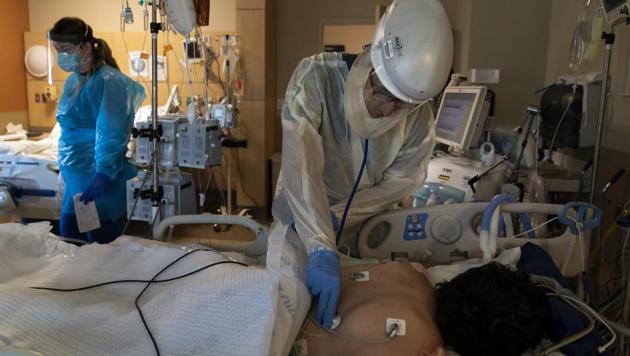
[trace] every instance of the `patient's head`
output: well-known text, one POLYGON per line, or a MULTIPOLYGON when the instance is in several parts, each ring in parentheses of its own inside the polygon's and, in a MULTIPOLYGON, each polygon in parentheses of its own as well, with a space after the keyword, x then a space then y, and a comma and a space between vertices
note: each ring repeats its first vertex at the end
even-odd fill
POLYGON ((471 355, 520 355, 528 349, 536 346, 542 341, 551 320, 551 311, 544 293, 534 285, 527 274, 515 271, 497 263, 491 263, 478 268, 471 269, 448 282, 438 285, 436 291, 437 313, 437 324, 445 344, 464 356, 471 355))

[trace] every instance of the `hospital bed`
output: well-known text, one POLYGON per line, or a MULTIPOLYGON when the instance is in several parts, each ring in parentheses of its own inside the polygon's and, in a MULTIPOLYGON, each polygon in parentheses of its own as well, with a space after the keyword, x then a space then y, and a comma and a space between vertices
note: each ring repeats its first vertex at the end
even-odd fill
POLYGON ((12 134, 0 136, 0 215, 6 215, 15 214, 24 219, 47 220, 55 221, 59 219, 60 211, 60 201, 58 192, 59 178, 59 170, 57 164, 57 144, 61 129, 56 125, 47 137, 39 140, 25 140, 25 134, 12 134))
POLYGON ((0 226, 0 345, 46 355, 102 355, 106 354, 145 355, 156 354, 156 348, 164 355, 287 355, 310 305, 310 297, 301 277, 306 262, 296 235, 286 234, 287 227, 277 226, 259 239, 268 241, 268 246, 248 254, 222 253, 211 251, 196 252, 175 264, 158 279, 172 278, 211 264, 215 266, 180 280, 152 285, 139 303, 148 327, 145 329, 133 302, 146 283, 125 283, 75 292, 64 292, 32 289, 32 287, 72 288, 121 279, 150 280, 157 272, 176 259, 203 246, 170 244, 125 236, 108 245, 90 245, 79 247, 63 242, 48 232, 48 225, 43 222, 29 225, 5 224, 0 226), (157 344, 155 349, 146 330, 150 330, 157 344), (225 261, 244 263, 247 267, 225 261))
MULTIPOLYGON (((57 163, 58 149, 58 141, 61 135, 61 129, 58 122, 46 137, 36 140, 28 139, 26 131, 19 125, 7 124, 7 134, 0 136, 0 215, 17 215, 26 221, 41 220, 55 221, 59 219, 61 206, 62 184, 57 163)), ((150 106, 143 106, 137 112, 134 119, 135 124, 150 115, 150 106)), ((166 106, 159 108, 160 112, 166 112, 177 92, 174 86, 166 106)), ((132 139, 128 146, 129 152, 135 152, 134 143, 132 139)))
MULTIPOLYGON (((138 355, 155 354, 154 347, 134 307, 134 300, 145 283, 116 284, 83 291, 67 292, 34 289, 30 287, 75 288, 122 279, 149 280, 167 264, 200 246, 185 246, 125 236, 108 245, 72 246, 50 234, 47 224, 5 224, 0 226, 0 345, 45 354, 115 354, 138 355)), ((157 239, 164 240, 173 225, 196 223, 226 223, 244 225, 257 236, 254 240, 244 243, 212 241, 213 247, 231 252, 200 251, 176 264, 160 278, 170 278, 189 272, 209 263, 236 261, 252 265, 247 267, 233 265, 217 266, 181 280, 151 286, 140 305, 162 354, 263 355, 286 355, 298 333, 310 305, 310 297, 304 283, 305 253, 301 242, 292 228, 276 223, 269 230, 246 219, 211 215, 166 218, 156 229, 157 239)), ((480 256, 474 221, 483 210, 485 204, 462 204, 447 206, 395 211, 378 216, 367 222, 359 235, 359 246, 364 258, 388 259, 403 256, 430 264, 455 263, 460 255, 480 256), (460 225, 462 235, 447 242, 444 237, 451 234, 454 220, 460 225), (426 231, 415 239, 403 239, 411 231, 426 231)), ((550 253, 559 267, 569 260, 569 274, 580 269, 580 253, 566 253, 576 236, 567 229, 561 235, 538 241, 517 238, 499 239, 499 247, 507 248, 528 241, 534 241, 550 253)), ((500 211, 557 214, 562 213, 562 206, 534 204, 504 204, 500 211)))
MULTIPOLYGON (((482 214, 489 203, 466 203, 434 206, 392 211, 380 215, 367 222, 358 235, 358 249, 361 257, 383 259, 393 256, 404 256, 410 260, 431 264, 448 264, 470 258, 480 258, 482 254, 480 249, 479 236, 482 214)), ((536 244, 546 250, 559 268, 563 268, 565 276, 571 277, 580 273, 585 263, 583 256, 588 256, 588 248, 590 241, 591 231, 585 228, 579 236, 565 226, 560 233, 551 237, 542 229, 537 229, 526 234, 518 234, 512 214, 533 213, 544 216, 559 216, 565 207, 561 205, 525 203, 508 203, 500 206, 499 213, 505 220, 506 230, 504 236, 496 236, 498 250, 504 250, 523 245, 528 242, 536 244), (574 244, 578 238, 582 239, 581 243, 574 244)), ((573 214, 572 208, 568 213, 573 214)))

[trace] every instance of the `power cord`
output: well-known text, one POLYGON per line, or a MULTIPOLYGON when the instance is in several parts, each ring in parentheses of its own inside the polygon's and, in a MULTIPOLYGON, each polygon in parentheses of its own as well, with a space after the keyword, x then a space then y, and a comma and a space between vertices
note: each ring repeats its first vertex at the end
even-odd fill
MULTIPOLYGON (((139 193, 138 196, 134 199, 134 204, 123 229, 122 234, 123 235, 125 235, 128 229, 131 219, 134 215, 138 203, 141 197, 139 193)), ((147 171, 142 181, 139 191, 141 192, 143 189, 145 185, 148 176, 148 172, 147 171)))
POLYGON ((546 293, 547 296, 553 296, 558 297, 563 300, 566 304, 570 306, 585 317, 590 323, 583 329, 574 334, 564 338, 547 348, 542 352, 542 355, 548 355, 557 351, 564 347, 569 345, 581 339, 592 332, 595 328, 595 321, 591 315, 580 308, 580 306, 569 299, 565 295, 555 292, 546 293))
POLYGON ((565 117, 574 101, 576 90, 577 92, 577 84, 573 84, 573 92, 571 96, 570 100, 565 109, 555 129, 549 149, 549 159, 551 162, 551 158, 557 135, 565 117))
POLYGON ((559 217, 555 217, 551 219, 550 219, 545 222, 541 223, 541 224, 534 227, 533 228, 513 236, 509 237, 511 239, 516 238, 529 234, 529 233, 537 230, 559 219, 559 217))
POLYGON ((612 346, 617 338, 617 334, 608 320, 607 320, 600 315, 584 302, 572 296, 565 295, 565 297, 574 302, 580 305, 585 311, 589 313, 607 328, 610 332, 612 336, 611 340, 606 343, 605 345, 598 347, 598 352, 603 353, 612 346))
POLYGON ((566 275, 566 270, 568 267, 568 261, 572 256, 576 241, 574 239, 578 239, 577 243, 579 243, 578 249, 580 249, 581 263, 582 267, 581 272, 586 272, 585 252, 583 233, 583 223, 574 218, 570 216, 567 216, 568 219, 572 220, 577 228, 578 232, 578 236, 572 238, 569 249, 565 256, 565 260, 562 265, 561 272, 566 275))
MULTIPOLYGON (((609 349, 613 345, 617 338, 617 334, 613 328, 610 322, 603 317, 595 311, 588 305, 582 301, 578 299, 573 296, 569 295, 558 289, 543 285, 542 287, 549 289, 553 292, 549 293, 546 293, 560 297, 566 301, 564 302, 570 301, 576 304, 572 304, 575 307, 579 306, 582 311, 586 314, 590 314, 594 318, 598 320, 610 333, 613 337, 606 344, 598 347, 598 352, 602 353, 609 349)), ((559 345, 555 345, 545 350, 545 354, 547 354, 559 345)), ((558 349, 562 347, 567 345, 561 345, 558 349)), ((571 341, 573 342, 577 340, 577 338, 571 341)))
POLYGON ((170 278, 161 280, 157 279, 162 273, 180 261, 194 253, 199 252, 214 252, 214 250, 208 249, 195 249, 177 258, 162 269, 149 280, 139 280, 135 279, 131 280, 118 280, 96 284, 78 288, 68 289, 63 289, 43 287, 29 287, 33 289, 60 292, 72 292, 81 291, 104 286, 123 283, 147 283, 143 290, 139 293, 134 302, 136 308, 143 324, 152 342, 157 355, 160 356, 160 351, 157 342, 148 325, 140 307, 139 302, 144 293, 147 291, 152 284, 163 283, 169 282, 185 278, 215 266, 225 264, 235 264, 247 267, 247 265, 243 263, 231 260, 221 261, 206 265, 193 271, 189 272, 185 274, 170 278))

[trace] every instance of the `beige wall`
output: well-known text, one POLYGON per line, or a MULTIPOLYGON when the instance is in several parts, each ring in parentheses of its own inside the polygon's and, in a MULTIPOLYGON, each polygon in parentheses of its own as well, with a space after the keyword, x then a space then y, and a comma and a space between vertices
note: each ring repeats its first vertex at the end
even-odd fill
POLYGON ((24 80, 25 75, 24 56, 25 51, 21 34, 29 28, 28 15, 28 7, 26 3, 21 1, 0 1, 0 20, 3 24, 0 28, 0 39, 2 39, 2 45, 6 49, 0 57, 0 76, 5 84, 0 87, 0 133, 4 133, 4 129, 7 123, 12 122, 27 125, 27 94, 26 83, 24 80))
POLYGON ((528 104, 537 104, 538 98, 532 93, 545 85, 545 81, 550 9, 549 0, 442 0, 450 20, 453 29, 455 48, 453 69, 456 73, 469 74, 470 69, 500 69, 501 75, 500 84, 487 86, 497 94, 494 126, 513 126, 519 124, 528 104))
MULTIPOLYGON (((441 0, 450 18, 455 40, 454 70, 468 74, 469 68, 501 68, 502 79, 500 85, 490 86, 497 94, 497 122, 501 125, 512 125, 519 122, 528 104, 537 102, 533 92, 544 86, 545 81, 550 5, 549 0, 441 0)), ((374 6, 381 1, 336 1, 330 0, 314 2, 303 0, 279 0, 278 20, 278 56, 277 60, 278 76, 277 84, 278 96, 282 97, 291 74, 299 60, 322 50, 322 35, 324 24, 339 25, 344 23, 357 24, 374 22, 374 6)))
MULTIPOLYGON (((571 39, 576 22, 578 11, 577 2, 570 0, 551 0, 551 14, 549 22, 549 45, 547 53, 547 67, 545 75, 545 82, 550 84, 556 81, 560 75, 571 73, 569 66, 569 51, 571 44, 571 39)), ((582 69, 584 72, 597 71, 601 71, 602 57, 589 62, 585 62, 582 69)), ((595 11, 595 6, 590 6, 587 11, 587 16, 592 17, 595 11)))
POLYGON ((291 74, 301 59, 317 53, 323 51, 323 30, 324 24, 373 24, 374 22, 376 4, 389 4, 391 0, 322 0, 318 1, 306 0, 278 0, 277 23, 277 68, 278 72, 277 83, 278 96, 283 97, 291 74))
POLYGON ((607 116, 605 122, 602 145, 607 148, 620 151, 630 155, 630 145, 627 140, 630 136, 630 29, 626 26, 621 26, 616 29, 616 40, 612 56, 610 92, 608 98, 607 116))
POLYGON ((240 170, 242 181, 239 185, 243 194, 239 194, 238 199, 239 204, 249 206, 267 207, 270 203, 269 199, 267 161, 272 152, 273 133, 275 97, 275 64, 275 24, 274 20, 275 0, 239 0, 236 2, 237 34, 242 36, 242 53, 246 84, 245 95, 239 106, 239 113, 240 127, 235 131, 241 137, 248 137, 248 148, 239 150, 232 150, 232 157, 238 157, 240 162, 240 170))
POLYGON ((548 26, 549 36, 549 44, 547 53, 546 80, 547 85, 555 82, 560 75, 570 73, 568 64, 569 60, 570 39, 574 29, 577 13, 577 9, 576 2, 572 0, 551 0, 551 10, 550 21, 548 26))
POLYGON ((363 25, 348 25, 324 25, 323 34, 323 45, 345 45, 345 51, 349 53, 360 53, 363 46, 371 42, 371 41, 375 27, 373 24, 363 25))
MULTIPOLYGON (((546 83, 550 84, 556 81, 560 75, 571 73, 569 66, 569 56, 571 39, 575 28, 578 11, 577 2, 570 0, 551 0, 551 12, 548 31, 549 31, 549 44, 547 54, 546 83)), ((602 57, 584 64, 583 72, 600 71, 602 57)), ((589 17, 594 15, 595 6, 590 6, 587 12, 589 17)))
MULTIPOLYGON (((80 17, 98 31, 108 32, 120 30, 121 0, 115 0, 28 0, 30 11, 30 17, 31 31, 46 31, 53 25, 56 20, 65 16, 73 16, 80 17)), ((210 0, 210 31, 219 31, 234 32, 236 28, 236 0, 210 0)), ((127 26, 127 31, 143 31, 143 9, 136 0, 128 2, 134 13, 134 24, 127 26)))
POLYGON ((472 0, 471 26, 468 68, 488 69, 496 68, 501 70, 500 84, 487 86, 496 93, 495 125, 510 126, 520 124, 528 104, 538 104, 539 98, 533 93, 544 86, 545 82, 546 55, 548 40, 548 29, 550 9, 549 0, 529 0, 525 1, 509 0, 472 0))
MULTIPOLYGON (((276 86, 278 101, 278 111, 285 93, 288 82, 295 68, 301 59, 323 51, 323 29, 325 24, 333 25, 350 24, 374 24, 376 4, 389 4, 392 0, 322 0, 318 1, 308 0, 277 0, 277 22, 276 26, 277 38, 276 65, 277 74, 276 81, 276 86)), ((274 150, 278 152, 281 150, 281 131, 278 114, 274 127, 275 136, 274 145, 274 150)))
POLYGON ((453 68, 455 73, 468 73, 469 69, 470 35, 471 33, 470 28, 472 8, 472 1, 468 0, 442 0, 442 2, 449 18, 453 30, 454 46, 454 51, 453 68))

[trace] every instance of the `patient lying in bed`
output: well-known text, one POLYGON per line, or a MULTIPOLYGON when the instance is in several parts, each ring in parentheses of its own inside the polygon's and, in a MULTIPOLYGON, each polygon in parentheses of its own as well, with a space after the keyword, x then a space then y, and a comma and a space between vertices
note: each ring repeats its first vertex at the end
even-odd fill
POLYGON ((342 292, 338 307, 338 311, 341 316, 341 321, 338 327, 332 331, 323 328, 311 320, 307 320, 304 331, 305 348, 309 356, 326 355, 445 355, 439 331, 434 321, 435 306, 433 289, 427 278, 410 264, 393 262, 368 266, 358 266, 343 269, 342 292), (387 338, 386 322, 388 318, 404 320, 405 335, 387 338))
POLYGON ((537 289, 527 275, 495 263, 472 269, 449 282, 438 285, 437 292, 433 289, 421 266, 407 263, 385 263, 376 265, 344 268, 342 292, 338 308, 342 320, 336 330, 326 330, 311 320, 306 322, 302 337, 303 355, 446 355, 444 344, 463 355, 519 355, 542 342, 550 317, 550 311, 544 294, 537 289), (398 335, 388 339, 386 324, 388 318, 405 320, 405 336, 398 335))

